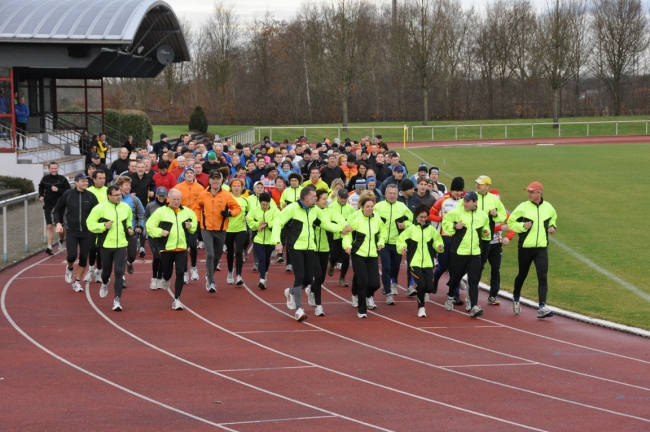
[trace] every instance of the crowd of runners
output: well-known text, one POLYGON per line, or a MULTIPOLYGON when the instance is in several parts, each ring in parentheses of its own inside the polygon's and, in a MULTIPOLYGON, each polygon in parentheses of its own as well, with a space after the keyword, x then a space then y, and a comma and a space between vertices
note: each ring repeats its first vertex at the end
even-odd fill
POLYGON ((109 167, 96 149, 107 149, 101 135, 88 144, 86 172, 75 175, 72 187, 53 162, 38 187, 47 223, 47 253, 52 256, 57 233, 59 253, 67 250, 65 280, 78 293, 93 282, 100 283, 99 295, 106 298, 111 280, 114 292, 113 310, 122 311, 122 294, 137 257, 152 256, 150 289, 173 289, 172 310, 182 310, 181 295, 184 285, 204 278, 207 293, 217 293, 216 273, 223 253, 227 256, 227 285, 243 285, 244 261, 253 257, 250 271, 259 273, 258 288, 280 290, 298 322, 306 319, 303 291, 316 316, 325 316, 321 295, 326 277, 336 277, 339 287, 351 287, 352 302, 359 318, 367 318, 367 310, 376 309, 379 291, 386 304, 393 306, 400 282, 407 287, 406 296, 415 297, 418 317, 425 317, 429 294, 436 294, 441 277, 447 272, 445 310, 464 305, 473 319, 484 314, 479 302, 479 281, 486 265, 490 265, 490 290, 486 305, 499 306, 501 251, 517 234, 519 271, 514 283, 512 313, 520 314, 520 292, 533 262, 536 266, 539 302, 538 319, 554 315, 546 305, 548 262, 548 236, 556 230, 556 211, 543 197, 543 184, 534 181, 524 188, 529 198, 508 214, 489 176, 481 175, 469 187, 461 177, 454 177, 449 187, 439 182, 439 168, 423 164, 410 176, 398 153, 389 149, 380 136, 358 140, 325 140, 314 144, 301 137, 292 142, 274 143, 269 139, 255 146, 205 140, 198 142, 184 134, 174 146, 163 133, 159 142, 135 148, 129 139, 109 167), (267 282, 271 263, 280 263, 293 277, 292 287, 286 288, 267 282), (205 268, 198 269, 197 250, 206 249, 205 268), (405 273, 400 271, 403 258, 407 264, 405 273))

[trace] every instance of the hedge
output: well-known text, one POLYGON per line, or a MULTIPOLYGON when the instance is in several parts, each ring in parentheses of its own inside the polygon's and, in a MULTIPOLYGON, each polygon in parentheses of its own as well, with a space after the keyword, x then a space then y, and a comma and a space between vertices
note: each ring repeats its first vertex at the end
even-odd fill
POLYGON ((32 181, 24 178, 7 176, 0 176, 0 182, 4 182, 7 189, 19 189, 21 195, 33 192, 35 191, 34 185, 32 181))
MULTIPOLYGON (((121 131, 127 135, 133 135, 135 147, 140 147, 144 145, 145 139, 152 139, 153 129, 150 119, 144 112, 136 110, 122 110, 104 109, 104 118, 105 124, 121 131)), ((126 139, 126 137, 121 137, 111 136, 111 130, 105 131, 110 144, 114 147, 120 147, 126 139)))
POLYGON ((203 110, 199 105, 194 110, 190 117, 189 124, 189 130, 191 131, 196 130, 206 134, 208 127, 208 121, 206 116, 203 110))

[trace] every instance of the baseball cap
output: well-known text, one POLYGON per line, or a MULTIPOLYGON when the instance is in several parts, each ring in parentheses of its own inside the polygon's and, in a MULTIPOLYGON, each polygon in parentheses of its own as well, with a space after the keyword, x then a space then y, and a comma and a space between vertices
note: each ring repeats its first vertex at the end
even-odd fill
POLYGON ((490 189, 489 192, 490 193, 494 195, 495 195, 500 198, 500 192, 496 189, 490 189))
POLYGON ((166 197, 168 194, 168 192, 166 188, 162 186, 161 186, 156 189, 156 193, 154 193, 158 196, 162 196, 166 197))
POLYGON ((418 171, 419 172, 428 172, 428 168, 426 164, 423 164, 419 166, 418 171))
POLYGON ((489 177, 485 175, 481 175, 474 181, 478 184, 486 184, 491 185, 492 183, 490 177, 489 177))
POLYGON ((209 177, 210 179, 217 178, 223 178, 223 174, 220 171, 216 170, 212 170, 210 173, 209 177))
POLYGON ((404 172, 404 167, 401 165, 395 165, 397 166, 393 167, 393 171, 396 172, 404 172))
POLYGON ((473 191, 469 191, 463 197, 465 201, 478 201, 478 197, 477 193, 473 191))
POLYGON ((84 179, 88 179, 89 177, 85 174, 83 173, 79 173, 75 175, 74 180, 75 181, 83 180, 84 179))
POLYGON ((543 187, 541 183, 539 182, 532 182, 524 189, 530 192, 537 191, 543 191, 543 187))
POLYGON ((91 159, 100 158, 100 155, 97 153, 92 153, 91 155, 91 159))
POLYGON ((337 193, 337 194, 339 198, 347 199, 349 198, 349 194, 346 189, 339 189, 337 193))

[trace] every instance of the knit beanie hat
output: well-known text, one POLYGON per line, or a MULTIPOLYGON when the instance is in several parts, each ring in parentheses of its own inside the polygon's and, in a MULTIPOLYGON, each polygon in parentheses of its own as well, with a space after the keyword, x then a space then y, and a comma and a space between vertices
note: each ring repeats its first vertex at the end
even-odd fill
POLYGON ((462 177, 455 177, 452 181, 450 189, 452 191, 460 191, 464 190, 465 185, 464 180, 462 177))

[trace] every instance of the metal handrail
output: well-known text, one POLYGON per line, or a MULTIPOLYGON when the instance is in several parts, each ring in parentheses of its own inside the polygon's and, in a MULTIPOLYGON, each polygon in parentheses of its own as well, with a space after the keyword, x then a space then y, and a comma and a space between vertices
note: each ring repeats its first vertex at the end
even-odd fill
POLYGON ((250 128, 250 129, 226 136, 220 139, 225 140, 231 138, 234 144, 239 144, 237 143, 246 144, 252 144, 255 140, 255 136, 256 128, 250 128))

